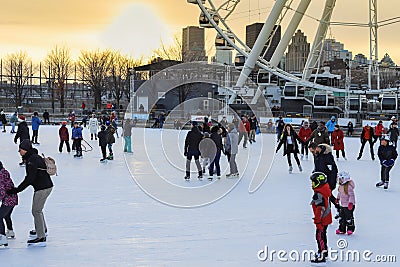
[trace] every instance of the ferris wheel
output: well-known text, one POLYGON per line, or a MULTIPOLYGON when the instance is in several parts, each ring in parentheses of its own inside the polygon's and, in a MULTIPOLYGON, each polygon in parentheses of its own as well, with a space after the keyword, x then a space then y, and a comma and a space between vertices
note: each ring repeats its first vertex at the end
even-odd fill
MULTIPOLYGON (((350 93, 355 94, 365 94, 366 91, 350 90, 350 82, 347 78, 345 89, 318 84, 310 80, 312 73, 319 71, 324 41, 330 26, 335 25, 363 27, 369 27, 370 33, 370 47, 369 80, 368 92, 373 93, 384 93, 397 91, 397 88, 391 88, 383 89, 379 88, 378 47, 378 27, 400 22, 398 17, 378 22, 377 15, 377 0, 369 0, 369 24, 355 23, 341 23, 331 22, 332 15, 336 4, 336 0, 326 0, 323 10, 321 18, 317 19, 318 27, 314 40, 311 46, 311 50, 301 77, 296 76, 279 68, 279 64, 294 34, 303 18, 307 16, 307 12, 312 0, 299 0, 299 4, 296 8, 292 7, 294 0, 276 0, 252 48, 249 47, 238 37, 227 23, 228 19, 235 12, 241 0, 187 0, 188 3, 197 4, 201 11, 199 22, 201 27, 208 28, 213 28, 217 31, 216 44, 216 49, 234 49, 238 53, 235 60, 238 64, 242 65, 241 74, 235 86, 242 87, 256 65, 263 71, 271 74, 302 87, 329 92, 343 93, 348 97, 350 93), (268 62, 264 57, 263 50, 266 45, 276 29, 275 25, 281 25, 282 21, 290 15, 288 11, 292 11, 293 15, 289 18, 289 22, 274 53, 268 62), (375 75, 377 80, 377 90, 371 90, 372 76, 375 75)), ((261 90, 257 90, 257 94, 253 98, 253 103, 257 101, 261 94, 261 90)))

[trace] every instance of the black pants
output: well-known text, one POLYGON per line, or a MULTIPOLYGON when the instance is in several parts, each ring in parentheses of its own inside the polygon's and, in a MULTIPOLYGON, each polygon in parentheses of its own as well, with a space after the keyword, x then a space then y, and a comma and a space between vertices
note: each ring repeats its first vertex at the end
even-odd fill
POLYGON ((38 135, 38 130, 33 130, 32 141, 32 143, 37 143, 38 135))
POLYGON ((301 147, 301 154, 304 155, 308 155, 309 151, 308 146, 309 142, 305 143, 307 144, 303 144, 302 142, 301 147))
POLYGON ((397 148, 397 143, 398 139, 397 138, 390 141, 392 142, 392 143, 395 148, 397 148))
POLYGON ((287 161, 289 166, 292 166, 291 159, 291 154, 293 153, 295 160, 298 166, 299 164, 300 166, 300 161, 296 152, 291 152, 294 151, 294 146, 292 145, 287 145, 287 151, 288 151, 286 155, 287 157, 287 161))
POLYGON ((328 250, 327 241, 327 230, 328 226, 324 226, 323 229, 316 229, 316 238, 318 249, 318 253, 323 253, 321 252, 326 251, 328 250))
POLYGON ((63 147, 64 143, 66 144, 67 152, 70 152, 71 151, 69 141, 67 140, 61 140, 59 146, 59 152, 62 152, 63 147))
POLYGON ((341 207, 340 210, 339 214, 340 218, 339 223, 339 229, 342 233, 346 233, 348 229, 349 230, 353 232, 354 232, 355 228, 354 219, 353 212, 354 214, 355 205, 353 205, 353 209, 351 210, 350 210, 346 207, 341 207))
POLYGON ((103 159, 106 159, 107 157, 107 150, 106 152, 107 146, 101 146, 101 150, 103 159))
POLYGON ((374 159, 373 141, 374 140, 370 139, 368 140, 362 140, 362 143, 361 148, 359 153, 359 157, 361 157, 364 149, 364 147, 367 141, 368 141, 370 146, 370 150, 371 158, 374 159))
POLYGON ((77 153, 75 154, 79 155, 83 155, 82 154, 81 139, 74 139, 73 143, 73 147, 75 148, 77 153))
POLYGON ((345 158, 345 150, 344 149, 342 150, 336 150, 336 157, 339 158, 339 151, 343 152, 342 153, 342 157, 345 158))
POLYGON ((8 230, 13 230, 12 222, 11 217, 12 212, 14 208, 13 206, 11 207, 2 205, 0 208, 0 233, 1 235, 5 235, 5 227, 3 222, 3 218, 5 220, 7 227, 8 230))
POLYGON ((44 124, 46 124, 46 121, 49 125, 50 123, 50 122, 49 118, 44 118, 44 124))
POLYGON ((386 167, 382 165, 381 166, 381 181, 384 182, 389 182, 389 173, 393 166, 386 167))

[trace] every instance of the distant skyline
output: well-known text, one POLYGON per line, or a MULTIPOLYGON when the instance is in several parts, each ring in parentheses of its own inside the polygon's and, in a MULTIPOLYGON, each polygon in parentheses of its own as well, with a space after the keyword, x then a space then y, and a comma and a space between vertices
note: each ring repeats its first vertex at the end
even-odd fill
MULTIPOLYGON (((97 1, 59 0, 55 1, 43 0, 30 1, 16 0, 12 1, 0 0, 1 5, 0 16, 0 30, 1 34, 0 49, 0 57, 4 58, 6 54, 24 50, 36 61, 42 60, 49 51, 56 45, 64 45, 70 48, 74 59, 78 57, 81 50, 111 48, 139 59, 140 55, 146 59, 150 57, 153 51, 159 47, 162 41, 167 44, 172 44, 175 35, 181 36, 181 29, 190 25, 198 25, 198 19, 200 11, 197 6, 189 4, 184 0, 130 0, 97 1)), ((237 9, 228 22, 238 36, 244 40, 245 30, 245 25, 256 22, 264 22, 275 1, 247 0, 242 0, 237 9)), ((369 28, 352 28, 340 26, 332 26, 327 38, 332 37, 344 44, 347 50, 352 51, 354 55, 361 53, 369 57, 369 28)), ((368 23, 368 0, 337 0, 332 21, 368 23)), ((383 58, 384 54, 388 53, 396 63, 400 66, 400 51, 398 47, 400 40, 400 23, 380 28, 379 35, 379 59, 383 58)), ((400 1, 396 0, 378 0, 379 20, 397 17, 400 6, 400 1)), ((313 39, 318 22, 306 16, 299 27, 307 36, 310 43, 313 39)), ((312 1, 307 16, 320 18, 324 1, 312 1)), ((207 51, 210 51, 216 34, 214 29, 206 30, 207 51)), ((294 0, 292 6, 295 10, 299 0, 294 0)), ((294 14, 290 10, 288 19, 294 14)), ((216 4, 223 0, 215 0, 216 4)))

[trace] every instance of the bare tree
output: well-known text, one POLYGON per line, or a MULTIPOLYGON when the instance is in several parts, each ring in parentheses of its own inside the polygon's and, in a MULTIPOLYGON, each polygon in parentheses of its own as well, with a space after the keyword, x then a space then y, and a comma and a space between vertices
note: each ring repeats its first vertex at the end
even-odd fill
POLYGON ((112 57, 112 51, 108 50, 103 51, 97 50, 95 51, 82 51, 78 61, 79 68, 80 74, 80 78, 89 84, 94 95, 94 105, 97 110, 101 107, 101 97, 104 93, 105 89, 106 78, 109 71, 112 57))
POLYGON ((29 80, 33 74, 33 67, 31 59, 25 51, 20 51, 15 53, 7 55, 4 64, 5 73, 10 84, 11 94, 15 100, 15 106, 17 107, 22 105, 22 101, 26 98, 28 92, 27 87, 29 80))
POLYGON ((161 39, 161 45, 158 49, 153 51, 154 56, 152 57, 155 58, 160 58, 166 60, 172 60, 181 61, 183 60, 182 49, 182 40, 176 35, 174 38, 174 42, 173 44, 168 46, 164 44, 164 43, 161 39))
POLYGON ((64 47, 60 47, 56 46, 45 58, 43 67, 42 71, 45 77, 48 79, 51 92, 52 108, 54 113, 54 99, 55 101, 54 89, 57 89, 57 94, 60 101, 60 105, 61 109, 65 109, 65 98, 67 94, 67 80, 69 76, 73 71, 72 66, 72 61, 69 48, 64 47))
POLYGON ((135 60, 128 56, 121 55, 121 52, 112 52, 110 63, 109 72, 109 76, 107 79, 107 85, 110 90, 113 97, 115 98, 117 107, 121 106, 120 105, 120 101, 125 94, 129 99, 130 95, 130 74, 131 76, 130 70, 137 66, 141 65, 143 59, 135 60))

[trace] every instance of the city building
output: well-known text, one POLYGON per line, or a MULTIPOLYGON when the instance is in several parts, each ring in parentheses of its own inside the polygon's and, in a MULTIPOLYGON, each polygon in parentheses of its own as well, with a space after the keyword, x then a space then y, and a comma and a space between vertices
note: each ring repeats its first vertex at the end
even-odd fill
POLYGON ((206 54, 205 47, 205 34, 204 29, 196 26, 189 26, 184 28, 182 32, 182 56, 183 62, 198 61, 208 61, 206 54))
POLYGON ((368 64, 368 60, 366 56, 363 54, 360 53, 355 56, 354 57, 353 64, 356 64, 358 66, 363 66, 368 64))
MULTIPOLYGON (((265 58, 268 62, 271 59, 281 39, 281 26, 279 25, 275 25, 273 31, 275 33, 268 43, 267 41, 262 53, 263 54, 265 53, 264 60, 265 58), (266 54, 265 52, 266 50, 267 50, 266 54), (267 49, 269 47, 268 51, 267 49)), ((265 23, 253 23, 255 24, 247 25, 246 28, 246 45, 252 49, 260 32, 264 24, 265 23)))
POLYGON ((307 42, 307 38, 301 30, 298 30, 292 38, 292 42, 288 47, 288 52, 286 53, 286 57, 285 70, 288 72, 302 72, 305 66, 308 57, 310 52, 310 43, 307 42))
POLYGON ((348 51, 349 50, 344 49, 344 44, 343 44, 339 42, 334 39, 325 39, 323 47, 323 50, 321 59, 323 64, 327 62, 333 61, 336 59, 341 59, 344 61, 347 59, 351 60, 353 58, 352 56, 352 52, 348 51))

